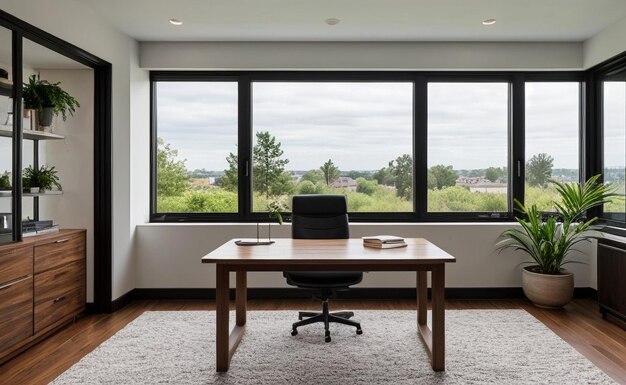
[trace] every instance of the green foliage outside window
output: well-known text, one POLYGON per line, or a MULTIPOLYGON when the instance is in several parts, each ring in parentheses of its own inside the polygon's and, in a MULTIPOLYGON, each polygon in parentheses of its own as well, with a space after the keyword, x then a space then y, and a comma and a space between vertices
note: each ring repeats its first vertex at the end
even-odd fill
POLYGON ((165 144, 162 138, 158 138, 157 141, 157 194, 159 197, 164 196, 175 196, 180 195, 188 189, 188 176, 185 164, 185 160, 177 160, 178 155, 178 151, 171 148, 170 144, 165 144))

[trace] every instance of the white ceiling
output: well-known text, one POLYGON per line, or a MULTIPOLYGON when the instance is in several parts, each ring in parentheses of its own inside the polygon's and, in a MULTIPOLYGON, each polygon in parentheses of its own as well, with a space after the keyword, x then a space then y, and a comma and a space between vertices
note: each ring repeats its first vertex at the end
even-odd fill
POLYGON ((140 41, 539 41, 557 41, 578 42, 586 40, 611 24, 626 16, 626 0, 177 0, 76 0, 91 7, 125 33, 140 41), (323 21, 332 17, 342 20, 337 26, 329 26, 323 21), (167 22, 171 17, 184 21, 183 26, 175 27, 167 22), (486 27, 480 23, 490 17, 498 20, 494 26, 486 27))

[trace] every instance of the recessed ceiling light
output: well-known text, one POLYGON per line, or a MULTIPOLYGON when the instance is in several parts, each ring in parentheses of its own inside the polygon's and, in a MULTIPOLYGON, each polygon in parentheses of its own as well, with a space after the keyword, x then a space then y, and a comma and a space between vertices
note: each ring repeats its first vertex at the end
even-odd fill
POLYGON ((325 20, 326 24, 333 26, 339 23, 340 21, 340 19, 336 18, 329 18, 325 20))
POLYGON ((483 25, 487 26, 494 25, 496 23, 496 19, 492 19, 494 18, 490 19, 487 19, 483 21, 482 22, 483 25))
POLYGON ((177 19, 171 18, 173 19, 169 19, 169 23, 173 25, 179 26, 183 24, 182 21, 181 21, 177 19))

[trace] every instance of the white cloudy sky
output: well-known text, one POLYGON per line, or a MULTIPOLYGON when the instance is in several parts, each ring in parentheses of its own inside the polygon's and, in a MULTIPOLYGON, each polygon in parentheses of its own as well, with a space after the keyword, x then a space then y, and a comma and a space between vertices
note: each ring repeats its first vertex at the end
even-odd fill
MULTIPOLYGON (((342 170, 359 169, 379 169, 401 154, 412 153, 412 84, 406 83, 254 83, 253 88, 253 131, 270 131, 281 142, 285 157, 290 160, 288 169, 306 170, 316 168, 330 157, 342 170)), ((451 165, 456 169, 485 168, 491 166, 505 166, 507 161, 508 85, 500 83, 458 84, 430 83, 429 88, 429 116, 428 163, 451 165)), ((178 150, 181 157, 187 159, 188 169, 223 170, 226 166, 225 158, 229 152, 236 152, 237 133, 237 83, 173 83, 163 82, 158 84, 158 135, 178 150)), ((578 85, 574 83, 532 83, 527 85, 527 158, 539 152, 547 152, 555 158, 554 166, 558 168, 578 168, 578 85)), ((624 127, 624 123, 617 121, 616 127, 624 127)))

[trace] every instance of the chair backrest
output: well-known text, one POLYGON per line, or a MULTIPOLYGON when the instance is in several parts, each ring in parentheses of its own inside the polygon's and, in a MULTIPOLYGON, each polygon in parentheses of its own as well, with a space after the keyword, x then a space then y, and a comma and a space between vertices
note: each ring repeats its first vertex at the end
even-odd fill
POLYGON ((292 201, 292 238, 297 239, 344 239, 349 238, 349 223, 347 211, 347 204, 346 197, 342 195, 295 195, 292 201))

